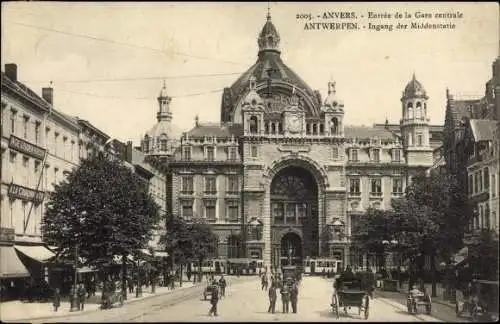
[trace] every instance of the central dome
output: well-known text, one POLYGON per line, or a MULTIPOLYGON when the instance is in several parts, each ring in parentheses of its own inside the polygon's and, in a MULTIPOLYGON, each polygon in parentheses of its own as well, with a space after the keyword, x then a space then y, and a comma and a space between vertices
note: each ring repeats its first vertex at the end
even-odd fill
POLYGON ((258 36, 258 41, 259 49, 257 61, 233 83, 230 87, 225 89, 222 101, 222 106, 221 117, 222 121, 231 121, 229 115, 236 105, 245 96, 249 89, 250 80, 253 76, 257 85, 268 82, 270 78, 274 82, 278 82, 300 91, 304 94, 313 105, 319 107, 321 104, 320 96, 307 85, 305 81, 301 78, 281 60, 279 47, 280 37, 274 25, 271 21, 270 15, 268 15, 267 20, 258 36))

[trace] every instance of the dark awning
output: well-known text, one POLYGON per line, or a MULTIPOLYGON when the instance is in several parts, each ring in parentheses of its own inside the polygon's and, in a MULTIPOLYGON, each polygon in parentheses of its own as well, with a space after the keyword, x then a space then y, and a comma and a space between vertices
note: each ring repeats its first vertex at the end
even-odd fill
POLYGON ((34 246, 25 246, 15 245, 15 249, 30 258, 40 262, 46 262, 55 257, 55 254, 44 246, 40 245, 34 246))
POLYGON ((26 277, 30 277, 30 274, 17 255, 15 250, 13 246, 0 246, 0 278, 7 278, 26 277))

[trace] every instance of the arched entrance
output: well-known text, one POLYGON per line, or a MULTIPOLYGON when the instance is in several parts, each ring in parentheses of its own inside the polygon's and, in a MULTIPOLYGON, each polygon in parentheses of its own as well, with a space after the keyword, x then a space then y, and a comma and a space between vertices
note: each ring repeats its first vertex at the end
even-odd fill
POLYGON ((281 265, 300 265, 302 261, 302 244, 300 236, 297 233, 291 232, 284 234, 281 240, 281 265))
POLYGON ((285 167, 278 171, 271 181, 270 190, 270 208, 272 223, 272 241, 274 243, 271 260, 272 264, 276 266, 281 265, 283 261, 288 260, 288 243, 296 247, 294 262, 301 264, 303 257, 313 257, 318 256, 319 239, 318 230, 318 185, 316 180, 312 173, 304 167, 291 165, 285 167), (302 238, 298 235, 295 237, 288 233, 282 236, 287 241, 283 243, 281 239, 282 231, 288 228, 301 233, 302 238))

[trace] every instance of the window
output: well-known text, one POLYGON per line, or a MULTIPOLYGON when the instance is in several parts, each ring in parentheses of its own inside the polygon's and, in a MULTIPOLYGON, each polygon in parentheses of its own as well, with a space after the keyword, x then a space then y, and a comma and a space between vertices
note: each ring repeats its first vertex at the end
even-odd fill
POLYGON ((26 201, 22 201, 23 216, 23 233, 26 233, 27 226, 24 226, 26 223, 27 218, 28 214, 27 202, 26 201))
POLYGON ((360 195, 360 179, 358 178, 354 178, 349 180, 350 184, 350 189, 349 193, 352 195, 356 195, 356 196, 360 195))
POLYGON ((181 192, 184 194, 192 194, 193 192, 193 177, 191 176, 182 176, 182 183, 181 192))
POLYGON ((38 180, 38 173, 40 172, 40 168, 41 162, 36 160, 34 162, 34 172, 37 177, 37 182, 38 180))
POLYGON ((417 101, 415 113, 417 119, 421 119, 422 115, 421 113, 422 111, 421 104, 422 103, 418 102, 417 101))
POLYGON ((401 151, 400 149, 396 149, 394 150, 393 161, 396 162, 400 162, 401 160, 401 151))
POLYGON ((67 142, 67 137, 65 136, 63 136, 63 144, 62 148, 63 154, 63 158, 67 159, 67 148, 66 150, 67 142))
POLYGON ((227 192, 230 193, 234 193, 232 194, 239 192, 239 179, 237 175, 231 175, 226 179, 228 179, 227 186, 227 192))
POLYGON ((394 178, 393 181, 393 186, 392 193, 395 194, 402 194, 403 192, 403 186, 402 179, 400 178, 394 178))
POLYGON ((478 174, 476 171, 474 174, 474 192, 473 192, 474 194, 478 193, 478 185, 479 183, 478 174))
POLYGON ((478 185, 478 192, 482 192, 483 190, 483 183, 482 170, 479 170, 478 175, 479 184, 478 185))
POLYGON ((216 200, 211 200, 205 200, 205 218, 210 222, 215 222, 216 220, 216 200))
POLYGON ((236 148, 234 147, 230 147, 229 150, 229 160, 232 161, 236 161, 237 159, 236 148))
POLYGON ((208 161, 214 161, 214 147, 212 146, 207 146, 206 149, 206 157, 208 161))
POLYGON ((377 179, 371 179, 371 195, 377 196, 381 196, 382 195, 381 184, 381 179, 379 178, 375 178, 377 179))
POLYGON ((181 212, 182 214, 182 218, 185 220, 191 220, 193 216, 193 202, 191 201, 183 201, 181 202, 182 208, 181 212))
POLYGON ((373 152, 373 161, 376 162, 380 162, 380 149, 374 149, 373 152))
POLYGON ((38 121, 36 121, 35 124, 35 143, 39 144, 40 140, 40 129, 41 123, 38 121))
POLYGON ((185 146, 187 147, 183 147, 183 160, 188 161, 192 160, 191 159, 191 147, 189 146, 185 146))
POLYGON ((59 170, 56 166, 54 169, 54 183, 55 185, 58 181, 58 174, 59 170))
POLYGON ((29 183, 30 176, 29 175, 29 158, 24 156, 23 155, 22 163, 24 168, 23 171, 23 185, 28 186, 28 188, 30 184, 29 183))
POLYGON ((468 192, 470 196, 473 192, 473 183, 474 183, 473 179, 473 175, 471 174, 469 174, 468 179, 468 192))
POLYGON ((208 194, 216 194, 217 190, 216 189, 216 177, 212 176, 206 176, 205 179, 205 193, 208 194))
POLYGON ((351 153, 349 157, 349 161, 353 162, 357 162, 358 160, 358 150, 356 149, 351 149, 350 153, 351 153))
POLYGON ((286 204, 285 213, 285 223, 291 224, 295 224, 296 222, 296 204, 294 203, 288 203, 286 204))
POLYGON ((276 224, 280 224, 284 223, 284 207, 283 203, 277 202, 273 202, 272 205, 272 213, 275 225, 276 224))
POLYGON ((17 111, 13 109, 11 109, 11 125, 10 123, 11 128, 10 132, 15 135, 15 128, 17 113, 17 111))
POLYGON ((57 148, 59 133, 55 132, 54 133, 54 154, 57 154, 57 148))
POLYGON ((23 138, 26 139, 28 138, 28 130, 29 120, 29 116, 25 116, 27 115, 23 116, 23 138))
POLYGON ((487 166, 486 168, 484 168, 483 176, 484 178, 484 188, 485 190, 489 190, 489 170, 487 166))
POLYGON ((333 135, 337 135, 338 133, 338 120, 335 116, 333 119, 332 117, 331 124, 331 134, 333 135))
POLYGON ((258 133, 258 120, 256 116, 251 116, 249 122, 250 133, 258 133))
POLYGON ((160 150, 164 152, 167 151, 168 151, 168 141, 166 137, 162 137, 160 140, 160 150))
POLYGON ((417 146, 423 146, 423 135, 421 134, 417 134, 416 136, 417 142, 417 146))
POLYGON ((230 201, 228 202, 227 213, 228 213, 227 218, 229 222, 238 222, 239 214, 239 206, 237 201, 230 201))
POLYGON ((16 153, 11 151, 9 155, 9 159, 11 163, 15 163, 16 161, 16 155, 17 155, 16 153))
POLYGON ((495 174, 491 174, 491 183, 492 189, 491 193, 492 197, 496 197, 497 193, 496 179, 496 175, 495 174))
POLYGON ((256 157, 258 156, 258 147, 254 145, 252 146, 251 147, 251 157, 255 158, 256 157))
POLYGON ((334 159, 338 159, 339 157, 339 151, 338 147, 333 147, 332 150, 332 158, 334 159))

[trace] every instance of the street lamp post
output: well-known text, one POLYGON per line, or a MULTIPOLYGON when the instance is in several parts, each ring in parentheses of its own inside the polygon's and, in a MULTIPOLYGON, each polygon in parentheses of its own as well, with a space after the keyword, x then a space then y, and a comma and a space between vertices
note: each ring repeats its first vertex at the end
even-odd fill
POLYGON ((70 312, 78 311, 79 309, 78 299, 77 290, 77 286, 78 276, 77 272, 78 266, 78 245, 75 245, 75 250, 74 271, 74 277, 73 290, 71 291, 71 295, 70 312))

